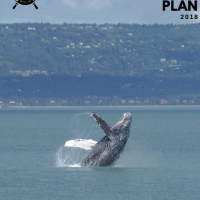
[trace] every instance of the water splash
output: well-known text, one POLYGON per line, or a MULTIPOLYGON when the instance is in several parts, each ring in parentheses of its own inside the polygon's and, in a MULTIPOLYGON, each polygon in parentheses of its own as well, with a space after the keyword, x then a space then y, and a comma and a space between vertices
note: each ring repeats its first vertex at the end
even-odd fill
POLYGON ((87 152, 87 151, 83 149, 70 147, 66 148, 67 147, 60 146, 60 147, 56 153, 56 166, 59 167, 80 167, 81 160, 82 160, 87 152))
MULTIPOLYGON (((92 123, 91 116, 90 118, 91 113, 89 112, 81 112, 83 113, 78 113, 73 116, 70 121, 70 126, 67 130, 73 138, 66 138, 66 140, 73 140, 77 138, 80 138, 88 140, 90 138, 92 138, 96 140, 99 140, 98 136, 101 137, 101 134, 99 133, 101 130, 97 128, 99 126, 95 124, 97 123, 92 123)), ((56 153, 55 157, 56 161, 56 166, 59 167, 80 167, 81 162, 88 152, 88 151, 81 148, 76 148, 72 147, 71 148, 69 144, 67 147, 60 146, 56 153)))

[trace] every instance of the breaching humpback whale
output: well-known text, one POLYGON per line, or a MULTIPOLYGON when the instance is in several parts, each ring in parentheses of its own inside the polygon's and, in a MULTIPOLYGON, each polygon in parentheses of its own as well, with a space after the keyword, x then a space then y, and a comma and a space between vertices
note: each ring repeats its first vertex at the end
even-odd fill
POLYGON ((120 156, 120 155, 124 149, 130 133, 130 129, 132 120, 131 112, 126 112, 128 113, 124 113, 122 118, 112 127, 111 127, 106 123, 104 119, 100 118, 96 113, 92 113, 91 116, 97 123, 102 129, 106 135, 98 142, 95 144, 89 152, 87 156, 82 160, 81 165, 83 167, 102 167, 111 166, 115 165, 116 161, 120 156))

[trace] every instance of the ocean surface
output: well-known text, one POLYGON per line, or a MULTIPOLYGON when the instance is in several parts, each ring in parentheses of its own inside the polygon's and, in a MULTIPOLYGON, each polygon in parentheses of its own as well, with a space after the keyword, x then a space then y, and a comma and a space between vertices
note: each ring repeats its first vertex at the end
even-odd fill
POLYGON ((93 168, 81 168, 79 164, 81 160, 87 152, 84 150, 72 148, 62 147, 62 145, 65 141, 80 138, 98 140, 104 136, 103 132, 90 116, 91 110, 19 110, 0 110, 0 200, 61 200, 65 199, 82 200, 126 200, 130 199, 137 200, 196 200, 200 198, 200 109, 196 108, 192 109, 180 109, 176 108, 170 109, 131 109, 125 108, 118 110, 113 109, 105 110, 93 110, 107 121, 110 125, 114 125, 121 117, 124 112, 132 111, 132 124, 130 136, 124 151, 117 163, 115 167, 93 168))

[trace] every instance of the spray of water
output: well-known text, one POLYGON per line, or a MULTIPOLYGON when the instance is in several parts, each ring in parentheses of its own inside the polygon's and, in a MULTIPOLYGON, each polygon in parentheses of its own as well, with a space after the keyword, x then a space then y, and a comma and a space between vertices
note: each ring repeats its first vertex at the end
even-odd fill
POLYGON ((84 113, 79 113, 73 116, 70 122, 71 126, 71 130, 74 137, 73 139, 82 138, 80 139, 85 139, 94 138, 98 134, 97 131, 99 130, 100 132, 100 129, 98 129, 98 125, 95 123, 93 123, 93 120, 91 118, 91 113, 89 112, 82 112, 84 113))
POLYGON ((141 168, 153 168, 158 166, 162 161, 162 155, 156 152, 151 152, 146 148, 145 148, 144 144, 141 144, 134 142, 127 144, 127 147, 121 156, 117 163, 116 167, 122 167, 141 168))
MULTIPOLYGON (((94 132, 98 132, 96 130, 96 125, 95 123, 91 123, 90 113, 89 112, 85 112, 83 113, 79 113, 73 116, 71 120, 70 121, 71 128, 69 129, 73 138, 70 139, 76 139, 80 138, 82 139, 86 139, 90 138, 90 136, 94 137, 94 132)), ((81 148, 67 147, 60 146, 56 153, 56 166, 59 167, 80 167, 80 164, 82 160, 86 155, 88 151, 81 148)))
POLYGON ((85 152, 86 153, 83 149, 70 147, 68 148, 61 146, 60 147, 56 153, 56 166, 59 167, 80 167, 80 165, 81 161, 84 156, 85 152))

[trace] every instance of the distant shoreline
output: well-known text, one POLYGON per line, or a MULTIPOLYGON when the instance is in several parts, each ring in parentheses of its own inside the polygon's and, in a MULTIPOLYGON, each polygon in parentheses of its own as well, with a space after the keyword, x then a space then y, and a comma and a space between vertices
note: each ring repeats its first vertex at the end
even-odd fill
POLYGON ((200 109, 200 105, 136 105, 134 106, 4 106, 0 107, 2 109, 0 110, 18 109, 22 110, 25 109, 35 110, 44 109, 49 110, 53 109, 55 110, 57 109, 62 110, 60 109, 67 110, 104 110, 108 109, 109 110, 120 110, 129 109, 133 110, 142 109, 191 109, 196 109, 194 108, 200 109))

